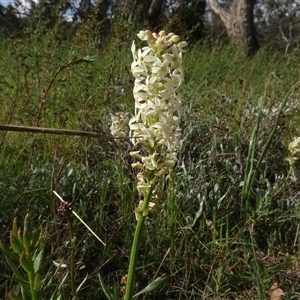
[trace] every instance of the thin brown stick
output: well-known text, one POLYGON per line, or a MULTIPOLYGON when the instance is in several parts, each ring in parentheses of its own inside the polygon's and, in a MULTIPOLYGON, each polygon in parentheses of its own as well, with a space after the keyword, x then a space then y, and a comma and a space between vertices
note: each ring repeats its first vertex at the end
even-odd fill
POLYGON ((101 133, 90 131, 74 130, 58 129, 52 128, 34 127, 26 126, 6 125, 0 125, 0 131, 7 131, 22 132, 43 133, 62 135, 79 136, 91 137, 109 140, 122 139, 128 139, 131 137, 116 137, 109 135, 99 134, 101 133))

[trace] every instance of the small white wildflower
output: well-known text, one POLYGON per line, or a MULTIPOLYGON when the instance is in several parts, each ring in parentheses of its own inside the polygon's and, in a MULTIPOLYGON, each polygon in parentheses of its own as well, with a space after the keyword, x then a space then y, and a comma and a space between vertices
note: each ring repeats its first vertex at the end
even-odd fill
POLYGON ((169 62, 170 61, 166 60, 162 62, 161 60, 157 60, 151 70, 154 75, 155 73, 158 81, 162 80, 166 75, 170 73, 169 62))
POLYGON ((294 138, 294 140, 290 143, 288 149, 289 147, 290 154, 293 156, 299 153, 300 151, 300 137, 296 137, 298 138, 294 138))
POLYGON ((124 137, 128 136, 129 131, 128 122, 129 122, 128 113, 119 112, 114 115, 111 115, 112 124, 110 128, 111 133, 113 136, 120 137, 124 137))
POLYGON ((293 163, 299 159, 300 147, 300 137, 296 137, 298 138, 294 138, 294 140, 290 143, 288 147, 290 153, 290 157, 286 160, 291 164, 289 165, 295 164, 293 163))

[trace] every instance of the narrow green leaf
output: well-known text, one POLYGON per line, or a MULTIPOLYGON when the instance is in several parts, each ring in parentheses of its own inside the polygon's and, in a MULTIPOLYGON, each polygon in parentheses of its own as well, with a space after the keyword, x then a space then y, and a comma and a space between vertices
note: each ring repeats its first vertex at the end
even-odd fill
MULTIPOLYGON (((15 217, 13 221, 12 232, 13 230, 13 234, 17 239, 18 237, 18 229, 17 222, 17 218, 15 217)), ((19 242, 21 243, 20 239, 19 242)))
POLYGON ((21 292, 23 300, 32 300, 30 287, 29 286, 24 288, 22 285, 21 290, 21 292))
POLYGON ((108 289, 106 286, 104 281, 100 274, 101 273, 98 273, 98 277, 99 277, 100 284, 107 298, 107 299, 112 300, 116 300, 113 295, 108 289))
POLYGON ((32 269, 31 263, 28 259, 25 252, 22 252, 20 256, 20 263, 22 267, 27 273, 31 274, 33 270, 32 269))
POLYGON ((88 273, 83 280, 78 287, 77 286, 76 292, 79 292, 80 290, 80 289, 85 282, 88 278, 88 273))
POLYGON ((36 248, 37 245, 38 247, 38 243, 40 236, 40 234, 38 230, 36 230, 31 234, 30 239, 30 243, 32 247, 36 248))
POLYGON ((17 236, 21 244, 22 242, 23 244, 22 231, 21 233, 21 228, 19 228, 18 231, 17 236))
MULTIPOLYGON (((61 300, 62 298, 62 296, 60 290, 61 289, 69 274, 69 272, 67 272, 63 278, 60 283, 55 289, 51 296, 50 300, 61 300)), ((55 277, 56 273, 50 278, 50 279, 46 286, 47 287, 52 286, 53 278, 55 277)), ((44 286, 42 293, 41 294, 41 299, 45 299, 42 296, 43 292, 46 290, 44 286)))
POLYGON ((38 251, 44 250, 45 246, 45 240, 43 235, 42 232, 41 232, 39 236, 38 243, 38 251))
POLYGON ((28 213, 25 217, 24 222, 24 231, 27 230, 25 231, 29 232, 31 231, 30 220, 29 214, 28 213))
POLYGON ((15 277, 2 274, 1 275, 0 273, 1 277, 8 279, 13 282, 15 282, 21 284, 27 284, 27 285, 29 284, 28 281, 24 280, 20 280, 15 277))
POLYGON ((142 290, 133 296, 133 298, 137 297, 139 295, 156 290, 162 287, 166 282, 169 278, 170 277, 168 274, 167 276, 163 276, 158 278, 154 281, 149 284, 142 290))
POLYGON ((42 249, 34 259, 33 265, 34 273, 38 273, 40 271, 42 263, 43 263, 44 251, 44 249, 42 249))
POLYGON ((17 235, 16 237, 13 232, 12 230, 10 233, 10 244, 12 248, 17 254, 21 254, 24 249, 23 245, 20 242, 17 235))
POLYGON ((6 255, 5 254, 5 258, 11 269, 19 282, 24 282, 25 280, 14 263, 11 259, 11 258, 6 255))
POLYGON ((17 262, 19 261, 19 256, 17 255, 12 251, 10 249, 6 248, 2 241, 0 239, 0 248, 5 255, 14 261, 17 262))
POLYGON ((51 300, 61 300, 61 296, 62 298, 61 294, 59 294, 56 290, 52 295, 50 299, 51 300))
POLYGON ((31 248, 30 237, 28 231, 25 229, 23 233, 23 245, 27 253, 30 253, 31 252, 31 248))
POLYGON ((69 274, 69 273, 68 271, 61 281, 58 287, 58 290, 62 287, 69 274))
POLYGON ((8 295, 10 300, 23 300, 22 297, 16 296, 18 295, 10 294, 8 295))

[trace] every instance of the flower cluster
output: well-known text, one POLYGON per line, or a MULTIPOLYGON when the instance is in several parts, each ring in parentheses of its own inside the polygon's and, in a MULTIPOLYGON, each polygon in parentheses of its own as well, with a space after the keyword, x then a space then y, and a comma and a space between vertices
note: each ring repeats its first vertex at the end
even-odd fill
POLYGON ((111 134, 116 137, 127 137, 128 135, 129 130, 128 125, 129 118, 128 117, 128 113, 118 112, 114 115, 111 115, 112 124, 110 128, 111 134))
MULTIPOLYGON (((181 136, 179 127, 179 111, 181 104, 181 98, 178 92, 178 89, 184 81, 184 74, 182 66, 182 54, 187 43, 183 41, 179 42, 180 38, 173 33, 166 34, 164 30, 157 34, 147 30, 139 32, 138 36, 142 41, 146 41, 149 45, 137 50, 134 41, 131 48, 134 60, 131 66, 132 72, 135 78, 135 83, 133 93, 135 101, 135 116, 129 121, 130 133, 131 139, 134 145, 141 144, 147 152, 146 156, 139 151, 130 152, 131 155, 139 160, 131 166, 139 169, 137 189, 144 199, 149 198, 148 192, 155 193, 151 188, 160 176, 168 173, 170 169, 174 166, 181 136)), ((149 207, 153 204, 149 203, 149 207)))
POLYGON ((296 137, 298 138, 294 138, 294 140, 290 143, 288 147, 290 153, 290 157, 286 160, 291 164, 289 165, 293 165, 295 161, 297 161, 299 159, 300 147, 300 137, 296 137))

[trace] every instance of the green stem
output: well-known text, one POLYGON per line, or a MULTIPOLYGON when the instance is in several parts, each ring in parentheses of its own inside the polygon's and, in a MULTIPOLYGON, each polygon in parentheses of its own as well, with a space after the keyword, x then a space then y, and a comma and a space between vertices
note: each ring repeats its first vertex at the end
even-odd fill
POLYGON ((31 271, 31 272, 26 273, 28 274, 28 278, 31 292, 32 300, 38 300, 38 292, 37 294, 34 290, 34 282, 35 276, 33 264, 32 256, 29 250, 26 254, 27 259, 30 265, 31 271))
POLYGON ((169 191, 168 195, 170 214, 171 218, 170 219, 170 242, 171 254, 174 258, 174 246, 176 226, 176 213, 175 206, 174 187, 174 173, 172 169, 169 172, 169 191))
POLYGON ((70 248, 71 246, 70 255, 70 267, 71 283, 71 287, 73 298, 75 298, 76 300, 77 295, 75 281, 75 250, 74 235, 73 226, 70 212, 67 212, 68 224, 69 224, 70 232, 70 248))
POLYGON ((143 202, 143 205, 138 220, 135 230, 135 232, 131 250, 128 274, 125 293, 124 298, 124 300, 131 300, 132 298, 132 294, 134 278, 138 253, 140 240, 143 226, 146 216, 144 213, 148 208, 152 192, 153 186, 151 186, 147 197, 143 202))
POLYGON ((242 195, 243 207, 247 214, 250 212, 249 201, 251 193, 253 187, 262 163, 272 142, 276 132, 281 114, 289 98, 289 96, 293 91, 300 83, 300 81, 293 85, 286 95, 280 107, 272 130, 264 147, 256 165, 254 167, 254 156, 255 144, 257 139, 259 126, 261 115, 261 110, 260 110, 257 123, 255 128, 251 137, 249 148, 245 173, 244 183, 242 191, 242 195))

